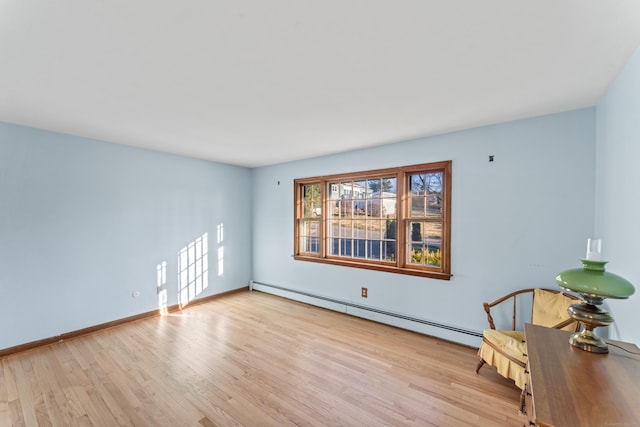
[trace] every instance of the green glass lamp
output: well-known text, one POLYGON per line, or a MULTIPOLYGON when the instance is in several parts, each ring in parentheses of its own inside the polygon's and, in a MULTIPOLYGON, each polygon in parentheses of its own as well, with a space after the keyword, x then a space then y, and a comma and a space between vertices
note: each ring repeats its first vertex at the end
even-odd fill
POLYGON ((588 239, 586 258, 582 259, 582 268, 569 269, 560 273, 556 276, 556 281, 559 286, 567 290, 579 293, 583 299, 581 303, 571 305, 568 310, 569 315, 575 320, 581 322, 584 327, 582 331, 571 335, 569 340, 570 344, 583 350, 596 353, 608 353, 608 345, 593 332, 596 327, 607 326, 613 323, 614 319, 609 313, 599 307, 605 298, 626 299, 635 292, 634 286, 627 280, 615 274, 605 271, 606 261, 601 261, 601 239, 588 239))

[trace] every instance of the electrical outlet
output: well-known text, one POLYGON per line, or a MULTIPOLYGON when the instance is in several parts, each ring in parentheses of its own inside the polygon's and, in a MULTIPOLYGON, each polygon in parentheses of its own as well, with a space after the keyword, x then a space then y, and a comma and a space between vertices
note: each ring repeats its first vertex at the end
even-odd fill
POLYGON ((362 287, 361 290, 361 295, 363 298, 367 298, 368 294, 368 289, 366 287, 362 287))

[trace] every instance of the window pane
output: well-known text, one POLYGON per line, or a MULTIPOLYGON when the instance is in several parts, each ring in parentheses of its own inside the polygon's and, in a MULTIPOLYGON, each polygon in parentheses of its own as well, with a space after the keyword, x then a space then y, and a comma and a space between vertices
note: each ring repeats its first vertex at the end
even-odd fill
POLYGON ((354 217, 364 217, 365 215, 366 201, 365 199, 356 199, 354 200, 353 201, 353 208, 352 213, 354 217))
POLYGON ((303 229, 304 227, 303 234, 306 235, 314 236, 318 237, 319 227, 319 221, 308 220, 307 221, 303 221, 303 229))
POLYGON ((309 236, 302 236, 300 245, 302 252, 313 253, 319 253, 319 242, 317 237, 309 236))
POLYGON ((387 220, 383 220, 382 225, 382 229, 383 237, 384 239, 395 240, 396 238, 396 234, 397 220, 388 219, 387 220))
POLYGON ((424 217, 425 213, 425 198, 422 196, 412 196, 410 199, 410 216, 416 218, 414 217, 420 218, 424 217))
POLYGON ((427 253, 426 264, 434 266, 441 266, 441 253, 442 231, 442 223, 427 223, 427 234, 425 242, 425 248, 427 253))
POLYGON ((381 238, 381 230, 383 230, 384 222, 379 220, 367 220, 366 225, 367 230, 366 237, 368 239, 377 240, 381 238))
POLYGON ((437 267, 441 265, 442 223, 420 222, 411 222, 409 226, 410 240, 408 247, 407 261, 412 264, 424 265, 437 267))
POLYGON ((365 220, 359 219, 353 221, 353 232, 352 236, 356 238, 363 239, 365 238, 366 229, 365 220))
POLYGON ((340 207, 340 191, 339 193, 340 186, 340 182, 330 182, 328 185, 328 210, 327 214, 331 216, 335 216, 339 215, 340 207))
POLYGON ((383 242, 382 243, 382 259, 386 261, 395 262, 396 258, 396 242, 385 241, 383 242))
POLYGON ((328 237, 338 237, 339 235, 339 221, 335 220, 331 220, 327 221, 327 231, 328 237))
POLYGON ((345 256, 351 256, 352 252, 352 239, 341 239, 340 242, 340 255, 345 256))
POLYGON ((442 199, 440 195, 434 194, 430 194, 432 195, 427 196, 427 218, 438 219, 442 217, 442 199))
POLYGON ((397 191, 397 179, 393 177, 382 178, 381 206, 381 216, 386 217, 395 217, 396 213, 397 191))
POLYGON ((353 211, 353 200, 349 198, 343 198, 338 202, 339 204, 339 216, 343 218, 350 218, 353 211))
POLYGON ((424 233, 423 235, 424 222, 409 222, 408 233, 408 238, 411 243, 423 243, 424 233))
POLYGON ((386 261, 396 261, 396 233, 397 221, 393 220, 385 220, 383 223, 384 227, 383 232, 382 253, 382 259, 386 261))
POLYGON ((426 174, 416 174, 410 176, 410 192, 412 196, 421 196, 425 194, 426 190, 426 174))
POLYGON ((341 183, 340 188, 340 198, 343 199, 351 199, 352 197, 352 186, 353 188, 352 182, 348 181, 346 181, 341 183))
POLYGON ((411 195, 410 202, 410 217, 417 218, 442 219, 443 215, 442 200, 443 176, 443 172, 436 172, 425 174, 415 174, 410 176, 410 191, 411 195))
POLYGON ((367 194, 366 210, 367 216, 374 217, 394 217, 396 213, 396 202, 397 198, 396 189, 396 177, 387 177, 380 179, 370 179, 366 182, 368 187, 367 194))
POLYGON ((327 239, 328 245, 328 246, 327 250, 329 255, 334 256, 338 256, 339 254, 339 239, 337 238, 329 238, 331 239, 327 239))
POLYGON ((316 254, 319 253, 319 239, 320 225, 319 221, 310 220, 306 220, 301 222, 300 243, 300 250, 303 252, 312 253, 316 254))
POLYGON ((392 193, 384 193, 393 195, 390 197, 385 197, 381 199, 381 208, 382 208, 380 213, 382 217, 389 218, 395 218, 396 212, 396 195, 392 193))
POLYGON ((339 233, 340 237, 348 237, 348 238, 352 237, 352 231, 353 231, 352 227, 351 220, 342 220, 344 221, 340 221, 340 226, 339 233))
POLYGON ((340 191, 339 193, 340 188, 340 184, 337 182, 332 182, 328 184, 329 192, 328 190, 329 200, 338 200, 340 197, 340 191))
POLYGON ((380 260, 381 258, 381 242, 378 240, 367 240, 367 258, 369 259, 376 260, 380 260))
POLYGON ((341 231, 343 227, 342 225, 343 221, 339 220, 340 221, 333 221, 333 224, 331 228, 331 235, 336 238, 341 236, 341 231))
POLYGON ((353 256, 357 258, 364 258, 366 257, 365 246, 365 240, 357 239, 353 241, 353 256))
POLYGON ((443 180, 443 172, 437 172, 435 173, 430 173, 426 175, 426 189, 429 194, 442 194, 443 180))
POLYGON ((317 237, 309 236, 302 236, 301 239, 301 244, 300 244, 302 252, 312 253, 316 254, 319 253, 319 240, 317 237))
POLYGON ((365 198, 366 190, 366 181, 364 180, 358 180, 353 183, 353 194, 352 198, 355 199, 363 199, 365 198))
POLYGON ((303 218, 317 217, 321 215, 321 199, 320 184, 313 184, 309 185, 303 185, 303 218))
POLYGON ((411 244, 407 253, 408 259, 408 263, 413 264, 424 265, 423 254, 423 246, 420 244, 411 244))
POLYGON ((427 217, 441 219, 443 214, 442 207, 443 174, 441 171, 436 173, 431 173, 427 175, 428 188, 427 205, 427 217))

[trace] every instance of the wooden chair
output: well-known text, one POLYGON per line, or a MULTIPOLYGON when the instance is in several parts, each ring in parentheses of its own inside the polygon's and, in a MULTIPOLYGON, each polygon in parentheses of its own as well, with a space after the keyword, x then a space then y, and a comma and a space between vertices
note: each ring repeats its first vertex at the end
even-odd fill
POLYGON ((517 306, 518 297, 528 294, 528 298, 532 298, 532 314, 531 323, 544 326, 571 331, 579 331, 580 323, 570 318, 566 308, 580 299, 575 296, 551 289, 531 288, 513 292, 491 303, 484 302, 483 304, 490 328, 483 331, 483 338, 478 353, 480 360, 476 369, 476 374, 485 363, 495 367, 501 376, 512 379, 519 388, 523 390, 526 380, 525 370, 527 363, 524 332, 516 330, 517 306), (491 312, 491 308, 510 300, 512 301, 512 330, 496 330, 491 312))

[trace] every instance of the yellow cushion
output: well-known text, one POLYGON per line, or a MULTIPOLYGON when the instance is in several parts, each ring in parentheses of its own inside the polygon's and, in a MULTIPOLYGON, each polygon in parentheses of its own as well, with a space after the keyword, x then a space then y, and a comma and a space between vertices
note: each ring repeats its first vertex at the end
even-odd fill
MULTIPOLYGON (((554 293, 545 291, 541 289, 535 289, 533 310, 532 317, 532 323, 540 326, 552 327, 570 318, 567 310, 570 305, 579 302, 568 298, 561 293, 554 293)), ((575 323, 572 323, 562 329, 572 332, 575 328, 575 323)))
POLYGON ((524 332, 516 331, 486 329, 483 333, 483 340, 478 352, 478 356, 482 358, 488 365, 496 367, 498 373, 504 377, 512 379, 519 388, 524 389, 526 378, 525 369, 517 363, 513 362, 503 355, 496 351, 489 345, 483 341, 488 340, 494 345, 513 358, 526 364, 527 358, 524 354, 526 350, 524 339, 524 332))
POLYGON ((527 358, 523 355, 527 352, 525 351, 524 332, 519 331, 501 330, 486 329, 483 334, 484 338, 489 341, 508 355, 526 364, 527 358))

